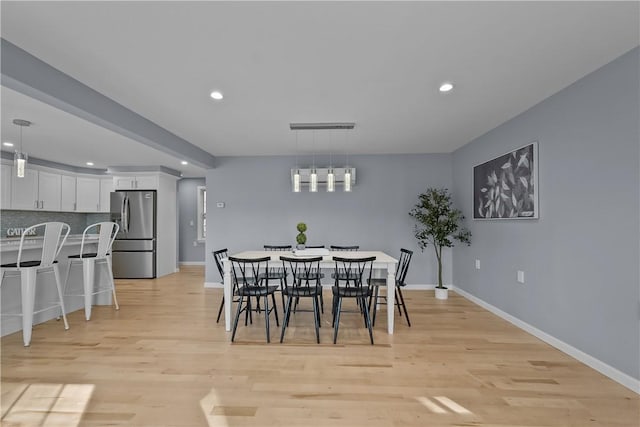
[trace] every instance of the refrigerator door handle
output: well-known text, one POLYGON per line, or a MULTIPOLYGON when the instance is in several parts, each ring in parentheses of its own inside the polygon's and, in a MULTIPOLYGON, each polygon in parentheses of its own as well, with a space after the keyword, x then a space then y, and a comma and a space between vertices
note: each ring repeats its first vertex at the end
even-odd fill
POLYGON ((128 195, 126 198, 126 228, 127 232, 129 231, 130 221, 130 201, 128 195))
POLYGON ((127 226, 126 209, 126 205, 127 197, 126 194, 122 200, 121 209, 121 219, 123 232, 126 234, 128 231, 127 226))

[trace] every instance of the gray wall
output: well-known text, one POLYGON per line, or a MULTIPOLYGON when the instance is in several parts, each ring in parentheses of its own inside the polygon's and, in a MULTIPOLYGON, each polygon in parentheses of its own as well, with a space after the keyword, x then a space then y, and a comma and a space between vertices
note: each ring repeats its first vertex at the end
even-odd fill
MULTIPOLYGON (((407 213, 417 201, 418 194, 430 186, 451 187, 451 155, 446 154, 430 155, 390 155, 350 156, 349 163, 356 168, 357 180, 352 193, 343 193, 340 188, 334 193, 327 193, 322 186, 318 193, 292 193, 289 170, 295 166, 296 157, 249 157, 219 158, 218 167, 206 172, 207 192, 208 232, 206 244, 207 255, 214 250, 227 247, 231 253, 260 248, 265 244, 295 244, 296 224, 302 221, 308 223, 307 244, 358 244, 364 249, 381 250, 391 254, 398 254, 400 247, 417 250, 407 277, 409 284, 436 284, 436 270, 433 252, 420 253, 413 236, 413 222, 407 213), (225 202, 226 208, 216 208, 216 202, 225 202)), ((220 278, 211 256, 206 256, 206 282, 219 282, 220 278)), ((445 280, 450 283, 451 261, 447 264, 445 280)), ((316 155, 316 165, 324 164, 316 155)), ((299 159, 301 167, 307 159, 299 159)))
POLYGON ((455 152, 453 156, 453 190, 459 206, 463 207, 467 218, 471 217, 471 187, 473 166, 535 140, 539 141, 539 186, 540 220, 466 221, 473 234, 472 247, 461 246, 454 250, 453 267, 455 285, 502 310, 635 378, 640 378, 639 307, 640 213, 639 139, 639 52, 637 48, 455 152), (525 285, 516 282, 516 270, 525 270, 525 285), (474 259, 481 259, 481 270, 474 270, 474 259))
POLYGON ((178 181, 177 197, 178 205, 178 236, 179 243, 178 258, 179 262, 205 262, 205 244, 197 241, 197 187, 205 185, 205 178, 184 178, 178 181), (193 242, 197 242, 195 246, 193 242))

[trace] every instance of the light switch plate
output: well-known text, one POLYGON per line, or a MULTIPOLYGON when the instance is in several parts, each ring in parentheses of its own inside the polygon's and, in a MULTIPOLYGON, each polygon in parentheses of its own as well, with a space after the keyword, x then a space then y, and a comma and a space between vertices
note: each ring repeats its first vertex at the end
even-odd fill
POLYGON ((225 203, 223 202, 217 202, 216 205, 217 208, 223 208, 225 207, 225 203))
POLYGON ((475 267, 476 269, 480 269, 481 264, 479 259, 476 259, 475 262, 475 267))
POLYGON ((524 275, 524 271, 520 270, 518 270, 517 273, 517 280, 519 283, 523 283, 525 282, 524 275))

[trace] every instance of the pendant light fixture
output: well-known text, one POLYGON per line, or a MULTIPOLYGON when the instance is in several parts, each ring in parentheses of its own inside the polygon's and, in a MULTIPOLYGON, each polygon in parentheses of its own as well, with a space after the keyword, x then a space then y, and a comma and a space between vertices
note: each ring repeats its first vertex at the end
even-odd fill
MULTIPOLYGON (((330 150, 330 160, 328 169, 327 173, 326 190, 328 192, 334 192, 335 190, 335 177, 334 170, 332 164, 332 154, 330 150)), ((332 134, 333 136, 333 131, 332 134)))
POLYGON ((28 159, 28 155, 23 151, 22 136, 22 131, 24 127, 29 127, 31 124, 31 122, 26 120, 20 119, 14 119, 13 122, 15 125, 20 126, 20 151, 16 150, 14 154, 14 166, 16 171, 16 175, 18 178, 22 178, 25 176, 25 172, 26 164, 28 159))
MULTIPOLYGON (((351 192, 356 180, 356 169, 348 165, 349 155, 348 149, 346 153, 347 166, 334 168, 332 155, 333 155, 332 149, 329 149, 329 165, 326 167, 322 166, 317 168, 315 162, 315 130, 332 130, 341 129, 347 131, 353 129, 356 124, 352 122, 334 122, 330 123, 290 123, 290 129, 296 131, 296 163, 295 168, 290 168, 292 188, 293 192, 298 193, 302 191, 302 186, 309 186, 309 192, 318 193, 318 186, 326 185, 326 191, 332 193, 336 191, 336 185, 344 184, 344 192, 351 192), (312 164, 308 167, 300 167, 298 163, 299 158, 298 134, 298 130, 312 130, 312 164)), ((337 135, 331 131, 330 138, 332 144, 337 135)), ((345 145, 343 146, 348 147, 348 132, 345 132, 345 145)))
POLYGON ((298 193, 301 191, 301 187, 300 172, 298 165, 298 132, 296 129, 296 168, 293 177, 293 192, 298 193))
POLYGON ((313 164, 310 175, 309 190, 311 192, 317 192, 318 184, 318 180, 317 171, 315 165, 315 131, 313 131, 312 140, 313 160, 313 164))
POLYGON ((348 134, 349 133, 345 132, 345 138, 346 142, 345 145, 347 149, 346 154, 346 163, 344 173, 344 192, 351 192, 351 186, 352 182, 351 173, 351 169, 348 162, 349 156, 348 138, 348 134))

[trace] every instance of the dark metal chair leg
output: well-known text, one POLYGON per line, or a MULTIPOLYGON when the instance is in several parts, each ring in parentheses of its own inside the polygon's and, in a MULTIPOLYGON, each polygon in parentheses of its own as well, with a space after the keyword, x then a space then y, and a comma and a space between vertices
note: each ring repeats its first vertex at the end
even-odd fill
POLYGON ((288 324, 290 316, 292 301, 292 297, 288 296, 283 322, 282 328, 281 332, 280 343, 283 343, 286 328, 288 324))
POLYGON ((219 309, 217 317, 216 323, 220 323, 219 322, 224 306, 224 300, 225 302, 224 296, 223 296, 219 309))
POLYGON ((335 343, 336 345, 339 326, 340 319, 340 315, 342 302, 342 298, 337 298, 336 311, 334 323, 334 345, 335 343))
POLYGON ((320 343, 319 332, 319 313, 317 297, 313 297, 314 320, 315 326, 316 335, 316 339, 318 344, 320 343))
POLYGON ((401 301, 401 305, 404 312, 405 316, 407 320, 408 326, 411 327, 411 323, 409 318, 402 292, 400 288, 396 288, 397 294, 400 298, 398 299, 401 301))
POLYGON ((244 297, 240 295, 240 301, 239 301, 237 310, 235 318, 234 324, 231 341, 233 342, 235 338, 238 323, 242 307, 242 305, 244 297))
MULTIPOLYGON (((365 324, 367 325, 369 332, 371 343, 373 346, 374 344, 374 342, 372 330, 372 326, 370 316, 368 310, 365 310, 364 314, 365 320, 365 324)), ((364 297, 363 299, 363 304, 364 302, 364 297)))
POLYGON ((270 326, 269 321, 270 313, 268 299, 268 295, 264 295, 265 309, 264 308, 265 315, 265 321, 266 333, 267 343, 270 343, 270 326))

